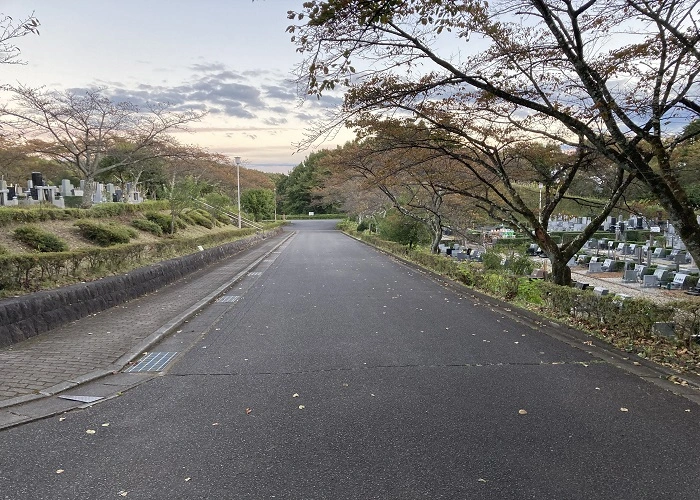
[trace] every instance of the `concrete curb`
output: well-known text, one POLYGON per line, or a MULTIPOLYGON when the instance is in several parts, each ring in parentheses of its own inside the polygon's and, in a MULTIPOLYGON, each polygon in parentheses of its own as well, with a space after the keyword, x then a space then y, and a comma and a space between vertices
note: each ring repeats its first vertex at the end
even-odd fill
POLYGON ((0 401, 0 409, 5 409, 59 394, 75 387, 119 372, 127 365, 177 329, 183 323, 195 315, 204 307, 239 281, 296 233, 292 232, 271 249, 238 273, 230 280, 200 300, 194 305, 152 333, 144 340, 122 356, 107 368, 98 369, 39 391, 39 393, 20 396, 0 401))
MULTIPOLYGON (((156 290, 189 274, 246 249, 259 240, 264 239, 264 235, 257 234, 204 250, 136 269, 124 274, 116 275, 85 283, 79 283, 57 289, 40 291, 29 295, 0 300, 0 347, 5 347, 27 339, 86 316, 108 309, 156 290)), ((267 234, 278 234, 282 230, 278 228, 267 234)))

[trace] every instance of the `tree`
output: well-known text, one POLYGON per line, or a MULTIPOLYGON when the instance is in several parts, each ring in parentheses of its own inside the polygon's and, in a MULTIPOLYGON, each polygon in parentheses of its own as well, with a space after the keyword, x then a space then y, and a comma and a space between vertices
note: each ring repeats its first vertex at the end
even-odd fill
POLYGON ((410 248, 417 244, 424 243, 429 243, 433 239, 432 234, 429 233, 424 223, 414 217, 406 215, 397 210, 392 210, 379 222, 379 230, 383 237, 391 241, 406 245, 410 248))
POLYGON ((11 17, 5 14, 0 13, 0 64, 21 64, 23 63, 19 58, 20 49, 14 43, 15 39, 31 34, 39 34, 38 28, 40 24, 38 20, 33 14, 23 19, 16 21, 11 17))
POLYGON ((165 196, 169 203, 171 217, 170 226, 170 234, 173 235, 176 229, 176 219, 183 213, 185 209, 193 207, 196 199, 200 196, 205 189, 205 184, 195 177, 189 175, 179 180, 174 173, 168 185, 164 186, 165 196))
POLYGON ((467 112, 472 123, 488 123, 507 128, 515 127, 535 138, 546 139, 575 148, 583 148, 603 156, 644 183, 668 213, 670 219, 696 261, 700 261, 700 226, 671 158, 675 148, 699 134, 673 134, 676 129, 700 114, 696 80, 700 67, 697 1, 605 0, 497 0, 489 2, 444 0, 321 0, 305 2, 303 12, 289 12, 290 19, 306 20, 306 24, 288 27, 305 58, 300 67, 300 80, 309 94, 317 95, 342 86, 348 88, 342 113, 329 126, 340 125, 358 113, 371 112, 381 116, 405 113, 430 120, 437 129, 443 126, 441 116, 458 117, 467 112))
POLYGON ((273 217, 275 206, 274 192, 267 189, 253 189, 251 190, 243 191, 241 197, 241 205, 245 211, 253 215, 255 222, 259 221, 263 219, 270 219, 273 217))
POLYGON ((398 150, 391 144, 387 145, 379 139, 374 139, 355 144, 349 144, 326 157, 327 162, 334 164, 333 168, 337 171, 351 172, 363 179, 365 189, 375 188, 385 195, 395 209, 404 217, 410 218, 423 226, 430 236, 432 253, 437 253, 444 228, 442 207, 445 195, 444 189, 436 182, 441 176, 430 162, 422 162, 416 157, 420 152, 417 147, 413 154, 407 154, 405 149, 398 150), (409 162, 413 168, 405 168, 409 162))
POLYGON ((514 131, 507 133, 500 129, 473 125, 463 122, 450 124, 445 116, 440 130, 422 123, 416 124, 409 119, 378 119, 368 116, 353 123, 366 138, 355 148, 343 153, 340 167, 354 171, 382 190, 405 215, 420 216, 434 236, 433 247, 435 251, 442 235, 442 227, 459 218, 449 215, 445 201, 457 196, 463 200, 461 209, 480 212, 489 218, 528 234, 547 254, 552 264, 551 279, 560 284, 570 283, 569 260, 595 232, 618 202, 634 177, 620 169, 608 188, 612 196, 603 203, 567 194, 571 183, 580 172, 599 169, 599 158, 584 147, 565 152, 554 144, 541 145, 514 131), (548 232, 549 219, 565 201, 585 206, 593 217, 587 226, 572 240, 560 245, 548 232), (544 185, 541 211, 538 201, 527 198, 533 183, 544 185))
POLYGON ((36 153, 72 166, 84 176, 86 186, 82 206, 89 207, 92 203, 95 177, 101 173, 125 165, 132 165, 147 159, 170 156, 178 143, 165 134, 200 118, 202 113, 170 111, 167 105, 149 105, 144 111, 129 102, 114 102, 102 94, 101 90, 88 90, 83 95, 69 91, 61 92, 17 86, 9 88, 13 95, 11 103, 0 106, 0 123, 12 127, 24 140, 30 140, 36 153), (117 149, 120 153, 119 160, 105 164, 101 163, 106 156, 113 155, 117 149))
POLYGON ((293 168, 287 177, 277 183, 277 190, 282 200, 282 212, 289 214, 301 214, 311 211, 322 213, 331 213, 334 207, 323 205, 320 191, 328 174, 320 166, 320 160, 330 152, 324 150, 310 154, 302 163, 293 168))

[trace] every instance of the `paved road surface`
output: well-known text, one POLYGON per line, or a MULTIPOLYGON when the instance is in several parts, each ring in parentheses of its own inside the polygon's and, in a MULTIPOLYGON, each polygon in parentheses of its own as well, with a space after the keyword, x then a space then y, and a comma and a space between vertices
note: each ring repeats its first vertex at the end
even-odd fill
MULTIPOLYGON (((700 489, 700 406, 614 365, 620 361, 589 354, 587 345, 561 342, 555 332, 512 316, 507 309, 470 293, 459 292, 337 232, 327 222, 295 222, 297 233, 230 293, 230 301, 213 304, 157 349, 178 354, 164 371, 117 397, 96 405, 0 432, 0 499, 128 498, 133 499, 475 499, 697 499, 700 489)), ((118 374, 120 382, 137 375, 118 374)))

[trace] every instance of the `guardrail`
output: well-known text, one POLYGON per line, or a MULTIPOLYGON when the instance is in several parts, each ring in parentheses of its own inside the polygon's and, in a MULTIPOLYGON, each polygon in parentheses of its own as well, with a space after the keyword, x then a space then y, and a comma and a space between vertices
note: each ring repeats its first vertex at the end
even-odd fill
POLYGON ((206 203, 200 200, 192 199, 197 203, 211 210, 213 210, 223 214, 230 218, 232 222, 238 220, 240 216, 241 223, 253 228, 259 231, 265 231, 263 226, 241 216, 230 213, 206 203))

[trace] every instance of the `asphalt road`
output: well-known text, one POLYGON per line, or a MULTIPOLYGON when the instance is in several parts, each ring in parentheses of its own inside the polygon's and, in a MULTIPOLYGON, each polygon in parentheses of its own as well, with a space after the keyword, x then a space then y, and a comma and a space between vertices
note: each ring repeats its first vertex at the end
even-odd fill
POLYGON ((82 410, 0 432, 0 498, 9 499, 406 499, 695 499, 700 498, 700 407, 557 338, 515 320, 488 300, 448 287, 332 229, 332 222, 310 221, 291 225, 298 233, 235 290, 235 302, 214 304, 161 348, 180 352, 164 372, 118 397, 82 410))

